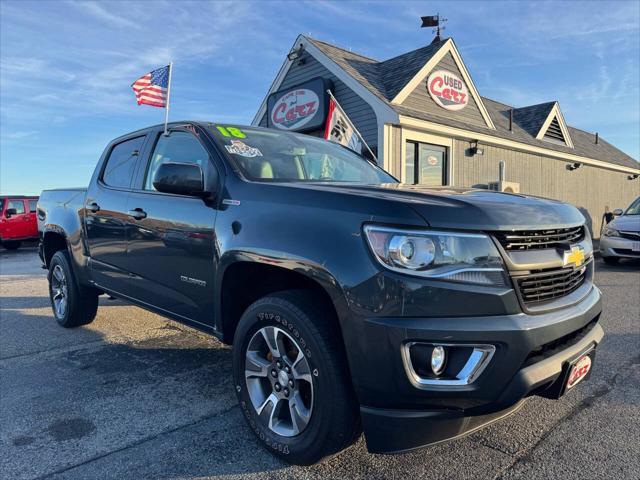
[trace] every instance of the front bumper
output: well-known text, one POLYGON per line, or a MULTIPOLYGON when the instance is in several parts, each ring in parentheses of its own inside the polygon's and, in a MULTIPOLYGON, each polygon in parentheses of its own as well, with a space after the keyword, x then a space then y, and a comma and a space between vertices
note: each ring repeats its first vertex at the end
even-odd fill
POLYGON ((640 258, 640 251, 633 251, 634 244, 637 245, 640 241, 640 239, 635 241, 633 240, 621 237, 608 237, 603 235, 600 240, 599 248, 600 252, 603 257, 635 258, 640 258))
POLYGON ((601 342, 604 332, 597 322, 601 311, 600 291, 595 286, 579 303, 570 307, 536 315, 518 314, 478 317, 430 318, 372 318, 365 321, 360 331, 362 345, 375 345, 376 356, 364 351, 361 359, 352 355, 350 362, 361 404, 361 417, 369 451, 377 453, 400 452, 451 439, 467 434, 515 411, 526 397, 555 389, 555 383, 563 381, 563 367, 583 353, 601 342), (423 341, 437 343, 490 344, 496 347, 494 356, 484 372, 469 385, 416 387, 407 376, 401 357, 402 344, 412 341, 423 341))

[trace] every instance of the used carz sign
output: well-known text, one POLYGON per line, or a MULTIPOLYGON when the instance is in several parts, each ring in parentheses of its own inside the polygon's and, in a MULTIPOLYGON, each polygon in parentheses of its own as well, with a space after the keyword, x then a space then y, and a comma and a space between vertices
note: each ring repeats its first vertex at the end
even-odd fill
POLYGON ((445 70, 438 70, 431 73, 428 78, 426 87, 430 95, 437 104, 443 108, 448 110, 455 111, 463 109, 468 103, 468 91, 466 86, 463 81, 454 74, 445 70))
POLYGON ((325 122, 328 102, 326 90, 331 87, 331 83, 319 77, 294 87, 276 92, 270 95, 268 101, 268 127, 294 131, 306 131, 323 128, 325 122))

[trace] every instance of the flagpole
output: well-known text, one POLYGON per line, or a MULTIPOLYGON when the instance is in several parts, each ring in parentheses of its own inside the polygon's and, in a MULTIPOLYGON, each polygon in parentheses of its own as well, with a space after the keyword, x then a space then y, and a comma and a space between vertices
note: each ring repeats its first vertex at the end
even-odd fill
POLYGON ((377 165, 378 161, 376 155, 374 154, 369 146, 362 136, 353 123, 346 114, 341 106, 337 100, 329 89, 326 91, 333 100, 338 108, 341 110, 344 115, 348 119, 352 126, 354 130, 365 146, 368 151, 371 154, 377 165))
POLYGON ((169 67, 168 83, 167 92, 167 100, 165 110, 165 118, 164 135, 167 136, 168 134, 167 127, 170 105, 170 94, 171 86, 172 72, 172 68, 173 62, 170 62, 169 67))

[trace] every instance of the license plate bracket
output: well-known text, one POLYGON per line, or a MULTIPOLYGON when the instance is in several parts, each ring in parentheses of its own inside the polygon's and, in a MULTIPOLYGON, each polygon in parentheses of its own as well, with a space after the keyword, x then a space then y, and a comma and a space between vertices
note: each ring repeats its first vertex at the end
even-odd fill
POLYGON ((564 364, 561 374, 551 386, 540 393, 540 396, 552 399, 558 399, 563 396, 566 392, 582 382, 589 379, 592 371, 595 358, 596 350, 594 346, 583 352, 564 364), (588 358, 588 368, 585 373, 576 376, 576 369, 585 368, 585 358, 588 358))
POLYGON ((632 243, 632 252, 640 252, 640 241, 635 241, 633 242, 632 243))

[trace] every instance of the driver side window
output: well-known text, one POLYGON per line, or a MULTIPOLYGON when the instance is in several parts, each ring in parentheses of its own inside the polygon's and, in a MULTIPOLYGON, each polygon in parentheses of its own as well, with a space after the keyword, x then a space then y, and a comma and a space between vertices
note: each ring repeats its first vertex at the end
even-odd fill
POLYGON ((144 190, 154 190, 153 181, 158 168, 164 163, 182 163, 195 164, 199 165, 204 173, 207 169, 207 165, 209 157, 208 153, 200 143, 191 133, 180 131, 173 131, 168 136, 160 135, 153 152, 145 177, 144 186, 144 190))
POLYGON ((8 209, 14 209, 16 210, 16 214, 24 214, 25 212, 24 204, 23 200, 10 200, 8 204, 8 209))

